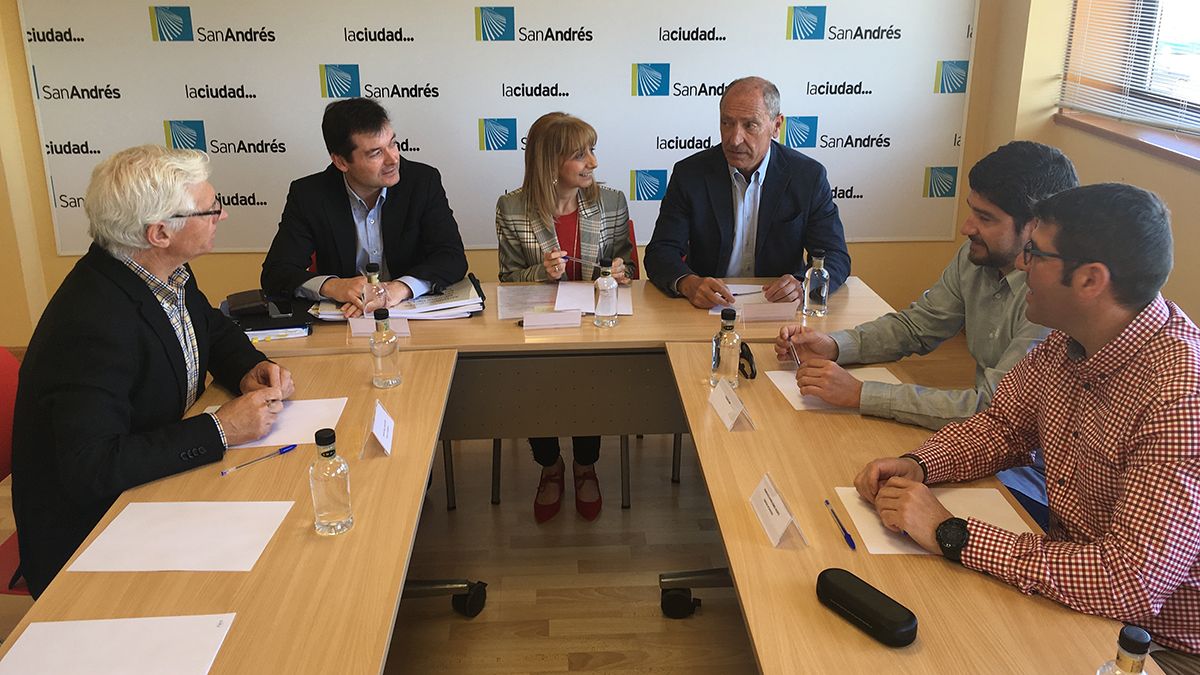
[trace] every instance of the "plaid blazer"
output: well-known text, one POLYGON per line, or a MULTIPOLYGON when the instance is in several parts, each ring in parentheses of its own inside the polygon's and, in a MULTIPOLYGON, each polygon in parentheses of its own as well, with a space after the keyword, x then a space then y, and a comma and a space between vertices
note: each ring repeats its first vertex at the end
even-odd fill
MULTIPOLYGON (((526 202, 522 189, 518 188, 500 197, 497 202, 496 217, 500 281, 548 281, 549 277, 543 265, 544 254, 560 248, 555 232, 531 221, 526 211, 526 202)), ((628 277, 637 278, 636 266, 632 259, 633 245, 629 231, 629 214, 625 196, 621 191, 600 185, 598 203, 587 203, 580 192, 579 202, 580 258, 593 265, 601 258, 622 258, 628 267, 628 277)), ((592 279, 597 278, 600 269, 592 267, 592 279)))

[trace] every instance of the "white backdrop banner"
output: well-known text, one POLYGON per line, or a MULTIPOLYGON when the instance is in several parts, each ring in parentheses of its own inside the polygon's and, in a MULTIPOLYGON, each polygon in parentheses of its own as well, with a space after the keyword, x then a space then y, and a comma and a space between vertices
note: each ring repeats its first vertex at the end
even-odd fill
POLYGON ((361 0, 353 3, 219 0, 156 7, 130 1, 21 0, 22 19, 60 254, 81 254, 90 243, 82 201, 91 170, 102 157, 128 146, 152 142, 204 150, 212 156, 213 183, 232 216, 218 231, 218 251, 265 251, 274 235, 289 183, 329 164, 319 128, 323 108, 334 99, 358 95, 377 98, 389 111, 406 157, 438 167, 468 249, 495 247, 495 199, 522 183, 524 135, 537 116, 558 109, 581 117, 597 128, 598 179, 627 193, 639 243, 648 242, 673 163, 719 141, 718 102, 726 82, 743 75, 760 74, 780 86, 784 121, 778 140, 824 163, 850 241, 945 240, 953 238, 956 196, 966 183, 960 163, 976 0, 919 0, 905 3, 852 0, 799 6, 773 2, 698 3, 675 0, 613 0, 585 3, 533 0, 502 6, 479 6, 455 0, 432 2, 361 0))

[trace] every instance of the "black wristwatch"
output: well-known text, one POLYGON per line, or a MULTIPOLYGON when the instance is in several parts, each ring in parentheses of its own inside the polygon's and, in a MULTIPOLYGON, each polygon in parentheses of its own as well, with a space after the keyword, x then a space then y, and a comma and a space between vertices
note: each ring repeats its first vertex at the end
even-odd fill
POLYGON ((968 524, 966 520, 955 517, 951 517, 942 522, 936 529, 936 539, 943 555, 947 559, 961 564, 961 554, 968 541, 968 524))

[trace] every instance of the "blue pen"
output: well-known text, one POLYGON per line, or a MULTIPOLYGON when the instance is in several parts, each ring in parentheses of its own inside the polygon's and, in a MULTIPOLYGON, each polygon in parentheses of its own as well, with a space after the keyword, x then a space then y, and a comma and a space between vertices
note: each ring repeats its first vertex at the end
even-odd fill
POLYGON ((276 456, 285 454, 295 449, 298 445, 292 444, 283 447, 266 455, 254 459, 243 463, 228 469, 222 470, 220 474, 223 477, 235 471, 253 464, 276 456))
POLYGON ((856 550, 855 542, 850 534, 843 525, 827 498, 824 502, 844 537, 847 544, 851 550, 856 550))

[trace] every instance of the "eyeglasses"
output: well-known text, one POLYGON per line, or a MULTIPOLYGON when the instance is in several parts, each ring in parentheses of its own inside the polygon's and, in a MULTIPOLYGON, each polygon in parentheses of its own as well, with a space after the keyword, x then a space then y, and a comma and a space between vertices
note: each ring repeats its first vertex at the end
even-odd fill
POLYGON ((223 211, 223 205, 218 204, 216 208, 204 211, 191 212, 187 213, 176 213, 169 216, 172 218, 182 218, 216 216, 219 218, 223 211))
POLYGON ((1023 261, 1026 266, 1030 265, 1034 257, 1043 258, 1054 258, 1068 262, 1083 264, 1096 261, 1069 256, 1065 256, 1057 253, 1043 251, 1037 248, 1032 240, 1028 240, 1023 249, 1023 261))

